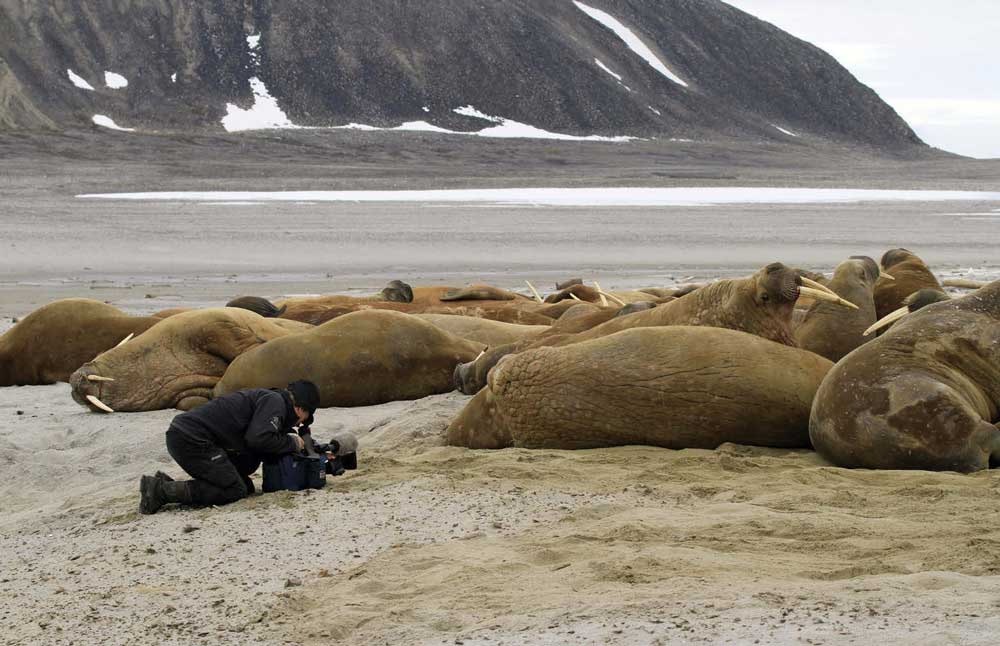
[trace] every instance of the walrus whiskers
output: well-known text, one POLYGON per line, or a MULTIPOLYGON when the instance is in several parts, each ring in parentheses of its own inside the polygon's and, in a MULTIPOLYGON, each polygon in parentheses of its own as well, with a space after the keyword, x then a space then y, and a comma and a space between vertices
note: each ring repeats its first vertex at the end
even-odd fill
POLYGON ((104 403, 94 395, 87 395, 86 398, 90 403, 99 409, 104 411, 108 413, 114 413, 115 411, 104 403))
POLYGON ((904 306, 892 312, 873 324, 862 333, 863 336, 867 336, 892 324, 910 313, 909 306, 904 306))
POLYGON ((95 382, 113 382, 116 380, 113 378, 107 377, 93 374, 89 374, 85 377, 90 381, 95 382))
POLYGON ((857 310, 858 306, 853 303, 842 298, 831 292, 822 291, 808 287, 799 287, 799 294, 809 296, 815 299, 835 303, 842 306, 857 310))
POLYGON ((536 300, 540 303, 544 303, 544 301, 530 281, 526 280, 525 281, 527 285, 533 294, 536 300))
POLYGON ((127 336, 120 342, 115 346, 115 348, 119 347, 123 345, 133 338, 134 334, 135 333, 131 333, 127 336))

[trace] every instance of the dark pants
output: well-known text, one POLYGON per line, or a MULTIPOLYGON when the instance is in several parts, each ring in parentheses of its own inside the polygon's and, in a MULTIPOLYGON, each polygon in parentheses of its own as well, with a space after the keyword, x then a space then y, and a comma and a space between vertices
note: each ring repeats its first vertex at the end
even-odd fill
POLYGON ((261 461, 256 457, 244 455, 233 456, 211 442, 192 438, 188 435, 172 427, 166 433, 166 445, 168 452, 177 464, 194 479, 186 483, 190 497, 190 503, 196 505, 217 505, 229 503, 247 497, 253 490, 253 485, 248 476, 257 470, 261 461))

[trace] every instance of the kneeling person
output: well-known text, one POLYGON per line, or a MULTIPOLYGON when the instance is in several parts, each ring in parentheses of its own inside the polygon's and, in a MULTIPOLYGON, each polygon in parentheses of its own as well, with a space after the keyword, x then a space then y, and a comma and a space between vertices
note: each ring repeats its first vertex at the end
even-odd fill
POLYGON ((254 489, 249 476, 257 470, 263 458, 298 452, 304 448, 304 439, 294 432, 296 426, 307 431, 320 400, 318 388, 310 381, 295 381, 282 390, 256 389, 241 390, 212 400, 198 408, 175 417, 166 433, 166 447, 171 456, 194 480, 176 481, 159 471, 155 476, 142 476, 140 484, 140 513, 154 514, 165 504, 218 505, 230 503, 248 496, 254 489))

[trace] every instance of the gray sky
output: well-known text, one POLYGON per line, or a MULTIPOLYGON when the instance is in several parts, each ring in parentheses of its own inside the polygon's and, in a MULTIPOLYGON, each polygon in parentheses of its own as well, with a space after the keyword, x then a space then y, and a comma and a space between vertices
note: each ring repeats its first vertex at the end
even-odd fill
POLYGON ((926 143, 945 150, 978 158, 1000 158, 1000 0, 952 0, 945 2, 926 0, 725 0, 725 1, 829 52, 862 82, 872 88, 903 117, 926 143))

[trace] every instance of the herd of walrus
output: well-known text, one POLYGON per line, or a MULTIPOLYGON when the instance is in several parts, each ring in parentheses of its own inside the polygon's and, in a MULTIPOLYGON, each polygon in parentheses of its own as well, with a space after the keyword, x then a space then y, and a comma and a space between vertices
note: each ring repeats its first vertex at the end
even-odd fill
POLYGON ((241 297, 220 308, 168 310, 144 317, 130 316, 107 304, 89 299, 65 299, 45 305, 16 323, 0 339, 0 386, 70 382, 74 400, 98 412, 191 409, 217 396, 248 387, 279 387, 299 378, 315 382, 321 391, 321 406, 365 406, 458 390, 474 396, 446 429, 449 444, 477 449, 524 448, 576 449, 641 444, 672 448, 715 448, 726 442, 773 447, 812 447, 831 462, 842 467, 976 471, 1000 462, 1000 281, 984 284, 965 296, 952 299, 918 255, 893 248, 880 261, 857 255, 837 265, 832 278, 773 262, 750 276, 679 288, 611 292, 570 279, 544 300, 529 282, 533 297, 494 287, 413 287, 395 280, 373 297, 332 296, 291 298, 273 303, 258 297, 241 297))

